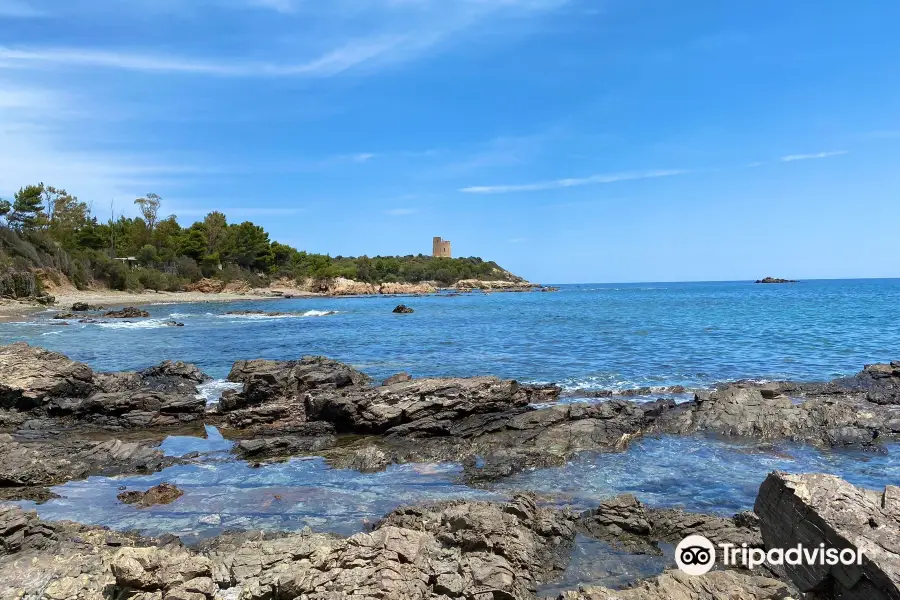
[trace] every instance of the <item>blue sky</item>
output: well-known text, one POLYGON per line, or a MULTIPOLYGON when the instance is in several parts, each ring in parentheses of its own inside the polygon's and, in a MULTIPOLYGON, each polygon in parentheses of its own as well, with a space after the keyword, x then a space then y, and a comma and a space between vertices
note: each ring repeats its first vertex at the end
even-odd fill
POLYGON ((900 42, 895 41, 900 5, 893 1, 828 2, 801 0, 129 0, 0 0, 0 196, 37 180, 69 189, 107 219, 110 203, 130 215, 133 198, 153 190, 185 224, 216 208, 235 221, 252 220, 265 226, 276 240, 331 255, 428 253, 433 234, 452 239, 455 254, 489 258, 535 281, 552 282, 749 279, 767 275, 806 278, 900 276, 900 70, 900 42))

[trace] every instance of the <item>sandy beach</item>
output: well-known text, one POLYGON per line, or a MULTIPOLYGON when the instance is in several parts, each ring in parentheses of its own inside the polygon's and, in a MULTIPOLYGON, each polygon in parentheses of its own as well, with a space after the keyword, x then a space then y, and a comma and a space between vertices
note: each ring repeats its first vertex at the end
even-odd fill
POLYGON ((69 310, 73 304, 79 302, 106 307, 112 307, 126 305, 142 305, 184 303, 198 303, 240 301, 244 300, 283 299, 279 292, 296 297, 315 297, 319 294, 295 290, 256 289, 245 292, 220 292, 216 293, 194 292, 125 292, 109 290, 91 290, 55 292, 56 305, 48 306, 14 300, 0 299, 0 320, 15 320, 31 313, 50 309, 69 310))

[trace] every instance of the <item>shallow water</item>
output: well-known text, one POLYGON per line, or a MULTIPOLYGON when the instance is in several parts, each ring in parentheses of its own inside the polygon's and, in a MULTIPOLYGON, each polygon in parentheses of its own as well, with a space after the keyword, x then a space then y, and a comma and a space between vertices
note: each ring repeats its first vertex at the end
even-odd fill
POLYGON ((900 444, 889 444, 887 454, 879 454, 841 450, 823 451, 809 446, 789 443, 764 446, 753 442, 724 441, 705 436, 663 436, 646 437, 634 443, 623 453, 584 452, 563 467, 529 471, 510 478, 494 487, 495 491, 506 492, 524 489, 534 491, 555 502, 591 508, 600 500, 624 493, 631 493, 650 506, 683 508, 693 511, 729 515, 745 510, 752 510, 759 486, 769 472, 777 470, 795 473, 819 472, 838 475, 857 485, 878 489, 900 481, 900 444))
POLYGON ((205 537, 227 529, 242 528, 295 530, 307 525, 316 530, 352 534, 400 505, 449 499, 502 499, 520 491, 535 491, 544 502, 587 509, 595 507, 602 499, 630 491, 650 506, 671 507, 729 515, 752 508, 759 485, 770 471, 839 473, 853 483, 878 489, 900 480, 900 445, 892 445, 884 455, 839 451, 825 452, 806 446, 788 444, 762 450, 754 445, 722 441, 703 436, 691 437, 660 436, 640 440, 621 453, 584 453, 563 467, 530 471, 490 486, 487 490, 473 489, 460 483, 461 468, 454 464, 411 464, 390 466, 384 473, 366 474, 329 467, 322 458, 299 458, 254 468, 227 453, 233 443, 222 438, 214 428, 208 428, 208 438, 170 437, 161 446, 167 454, 177 456, 196 451, 205 455, 201 463, 171 467, 152 475, 109 478, 95 477, 52 488, 60 497, 36 508, 44 518, 67 519, 156 534, 167 532, 205 537), (116 501, 120 486, 141 491, 166 480, 186 491, 183 497, 170 505, 139 509, 116 501))
POLYGON ((858 372, 864 363, 897 359, 900 323, 895 317, 900 294, 900 280, 858 280, 850 281, 813 281, 787 285, 757 285, 747 282, 565 286, 557 293, 499 293, 436 297, 306 298, 207 304, 150 306, 151 320, 62 326, 44 313, 25 323, 0 323, 0 341, 22 340, 59 350, 102 370, 139 369, 169 358, 194 362, 215 378, 224 378, 234 360, 252 358, 292 359, 307 354, 321 354, 351 363, 378 379, 404 369, 416 376, 494 374, 529 381, 554 381, 571 388, 620 388, 679 384, 694 387, 739 378, 818 380, 858 372), (242 309, 298 313, 289 317, 232 316, 223 313, 242 309), (393 315, 390 310, 402 301, 417 310, 411 315, 393 315), (185 327, 165 327, 165 320, 185 322, 185 327))

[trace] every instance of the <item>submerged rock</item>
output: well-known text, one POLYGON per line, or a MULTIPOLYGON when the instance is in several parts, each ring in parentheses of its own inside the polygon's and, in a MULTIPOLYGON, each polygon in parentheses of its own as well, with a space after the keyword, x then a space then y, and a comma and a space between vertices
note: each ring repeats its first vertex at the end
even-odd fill
POLYGON ((857 487, 836 476, 821 474, 793 475, 774 471, 761 485, 754 509, 759 517, 762 536, 767 548, 791 548, 801 544, 809 550, 824 544, 826 548, 851 549, 863 552, 862 564, 832 566, 824 565, 784 565, 785 572, 801 592, 824 592, 828 598, 853 598, 876 600, 900 598, 900 488, 888 485, 882 493, 857 487))
POLYGON ((165 482, 144 491, 126 491, 117 495, 117 499, 126 504, 133 504, 139 507, 147 507, 155 505, 161 505, 170 504, 182 496, 184 492, 172 484, 165 482))
POLYGON ((631 494, 626 494, 604 501, 596 508, 582 514, 579 523, 582 530, 593 537, 638 553, 661 554, 658 542, 676 544, 689 535, 702 535, 714 543, 732 543, 738 546, 744 544, 748 547, 762 547, 762 539, 760 534, 758 520, 753 513, 741 513, 728 518, 676 509, 662 509, 647 507, 631 494))
POLYGON ((410 314, 415 312, 413 309, 405 305, 401 304, 394 308, 392 312, 396 314, 410 314))
POLYGON ((240 441, 234 449, 235 454, 244 459, 267 459, 292 456, 303 453, 319 451, 334 446, 336 439, 332 434, 320 433, 319 435, 297 436, 286 436, 267 438, 259 438, 240 441))
POLYGON ((670 571, 656 577, 643 581, 632 587, 622 590, 613 590, 608 588, 587 586, 577 591, 566 592, 558 596, 556 600, 752 600, 789 600, 793 597, 787 586, 778 580, 766 577, 751 575, 730 571, 713 571, 701 576, 688 575, 680 571, 670 571))
POLYGON ((71 319, 75 317, 74 313, 68 312, 64 312, 62 313, 58 313, 52 317, 54 318, 52 319, 71 319))
POLYGON ((150 313, 144 310, 133 307, 126 307, 119 310, 109 311, 103 314, 103 317, 110 318, 143 318, 150 317, 150 313))

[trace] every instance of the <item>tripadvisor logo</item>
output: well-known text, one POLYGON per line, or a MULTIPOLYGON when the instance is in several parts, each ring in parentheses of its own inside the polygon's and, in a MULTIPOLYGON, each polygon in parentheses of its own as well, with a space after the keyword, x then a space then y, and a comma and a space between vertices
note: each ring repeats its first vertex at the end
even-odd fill
MULTIPOLYGON (((826 548, 824 542, 813 548, 807 548, 800 544, 790 548, 774 548, 767 551, 760 548, 752 548, 744 544, 719 543, 718 546, 724 566, 740 566, 751 570, 763 564, 774 566, 791 565, 819 565, 823 566, 848 565, 862 565, 863 552, 854 548, 826 548)), ((717 553, 716 546, 704 536, 690 535, 682 540, 675 549, 675 561, 680 570, 691 575, 702 575, 710 571, 715 564, 717 553)))

